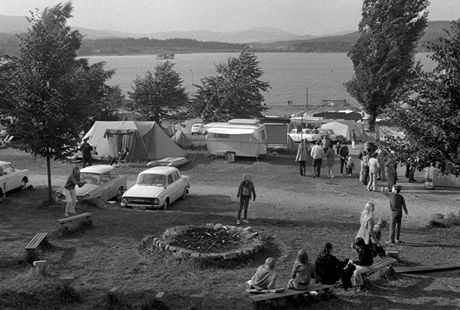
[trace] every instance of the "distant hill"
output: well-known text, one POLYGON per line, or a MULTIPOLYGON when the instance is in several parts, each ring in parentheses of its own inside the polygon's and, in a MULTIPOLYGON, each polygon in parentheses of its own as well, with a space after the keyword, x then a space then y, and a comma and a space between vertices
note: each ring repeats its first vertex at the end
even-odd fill
MULTIPOLYGON (((270 51, 279 50, 293 52, 348 52, 359 37, 359 33, 356 31, 343 35, 329 36, 304 40, 289 40, 267 43, 260 43, 254 44, 255 48, 260 51, 270 51)), ((449 29, 450 25, 450 21, 433 21, 428 23, 425 33, 419 43, 419 51, 426 51, 426 42, 436 42, 441 37, 445 36, 445 33, 443 29, 449 29)))

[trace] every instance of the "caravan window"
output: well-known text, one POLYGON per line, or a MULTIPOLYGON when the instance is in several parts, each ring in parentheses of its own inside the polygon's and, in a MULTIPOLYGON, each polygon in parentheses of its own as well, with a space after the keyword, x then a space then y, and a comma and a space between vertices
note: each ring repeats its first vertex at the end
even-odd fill
POLYGON ((216 138, 228 138, 231 136, 228 134, 221 134, 217 133, 215 134, 214 134, 216 138))

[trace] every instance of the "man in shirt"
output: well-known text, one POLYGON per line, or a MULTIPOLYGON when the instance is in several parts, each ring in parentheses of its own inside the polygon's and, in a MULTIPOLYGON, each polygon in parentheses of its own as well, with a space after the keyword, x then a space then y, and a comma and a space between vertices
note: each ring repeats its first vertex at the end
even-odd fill
POLYGON ((393 185, 391 194, 389 192, 389 199, 391 211, 390 228, 390 240, 385 243, 400 243, 400 233, 402 216, 403 210, 406 214, 406 219, 408 216, 408 212, 406 206, 405 201, 403 197, 400 193, 401 187, 400 185, 393 185))
POLYGON ((376 155, 377 154, 373 153, 370 158, 368 162, 369 172, 369 180, 367 185, 367 189, 370 191, 375 191, 376 189, 376 184, 379 171, 380 167, 379 166, 378 160, 376 159, 376 155))
POLYGON ((322 163, 322 159, 324 156, 324 150, 321 145, 321 140, 317 140, 319 141, 316 141, 316 145, 312 148, 311 152, 311 156, 313 159, 313 165, 314 173, 313 177, 316 178, 316 177, 320 177, 320 172, 322 163))

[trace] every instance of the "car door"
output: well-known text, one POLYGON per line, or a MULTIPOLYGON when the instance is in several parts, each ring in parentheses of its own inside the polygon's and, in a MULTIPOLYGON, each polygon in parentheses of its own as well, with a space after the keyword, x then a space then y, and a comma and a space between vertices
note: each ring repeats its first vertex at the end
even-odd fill
POLYGON ((21 182, 20 178, 14 168, 13 168, 11 164, 10 164, 3 166, 3 182, 2 186, 4 187, 5 191, 6 192, 16 188, 18 188, 21 186, 21 182))
POLYGON ((179 199, 183 194, 185 189, 185 179, 181 177, 178 171, 174 171, 173 173, 173 177, 176 185, 177 198, 175 199, 179 199))
POLYGON ((171 172, 167 175, 167 179, 168 187, 167 185, 168 196, 170 197, 170 201, 171 203, 177 199, 177 185, 175 181, 174 183, 174 178, 171 172))
POLYGON ((113 180, 111 180, 111 177, 109 171, 105 172, 106 173, 101 174, 101 184, 100 195, 103 200, 107 200, 113 197, 114 196, 111 196, 112 189, 111 189, 113 185, 113 180))

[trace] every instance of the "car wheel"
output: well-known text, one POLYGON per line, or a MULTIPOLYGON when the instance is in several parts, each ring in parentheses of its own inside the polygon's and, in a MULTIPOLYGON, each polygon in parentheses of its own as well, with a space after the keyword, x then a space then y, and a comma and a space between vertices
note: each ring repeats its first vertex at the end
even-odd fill
POLYGON ((183 195, 182 193, 181 199, 184 200, 185 200, 187 193, 187 188, 184 188, 183 195))
POLYGON ((166 199, 162 207, 163 210, 168 210, 169 208, 169 198, 166 198, 166 199))
POLYGON ((117 202, 121 202, 121 199, 124 192, 124 188, 122 187, 120 187, 117 192, 116 199, 117 202))

